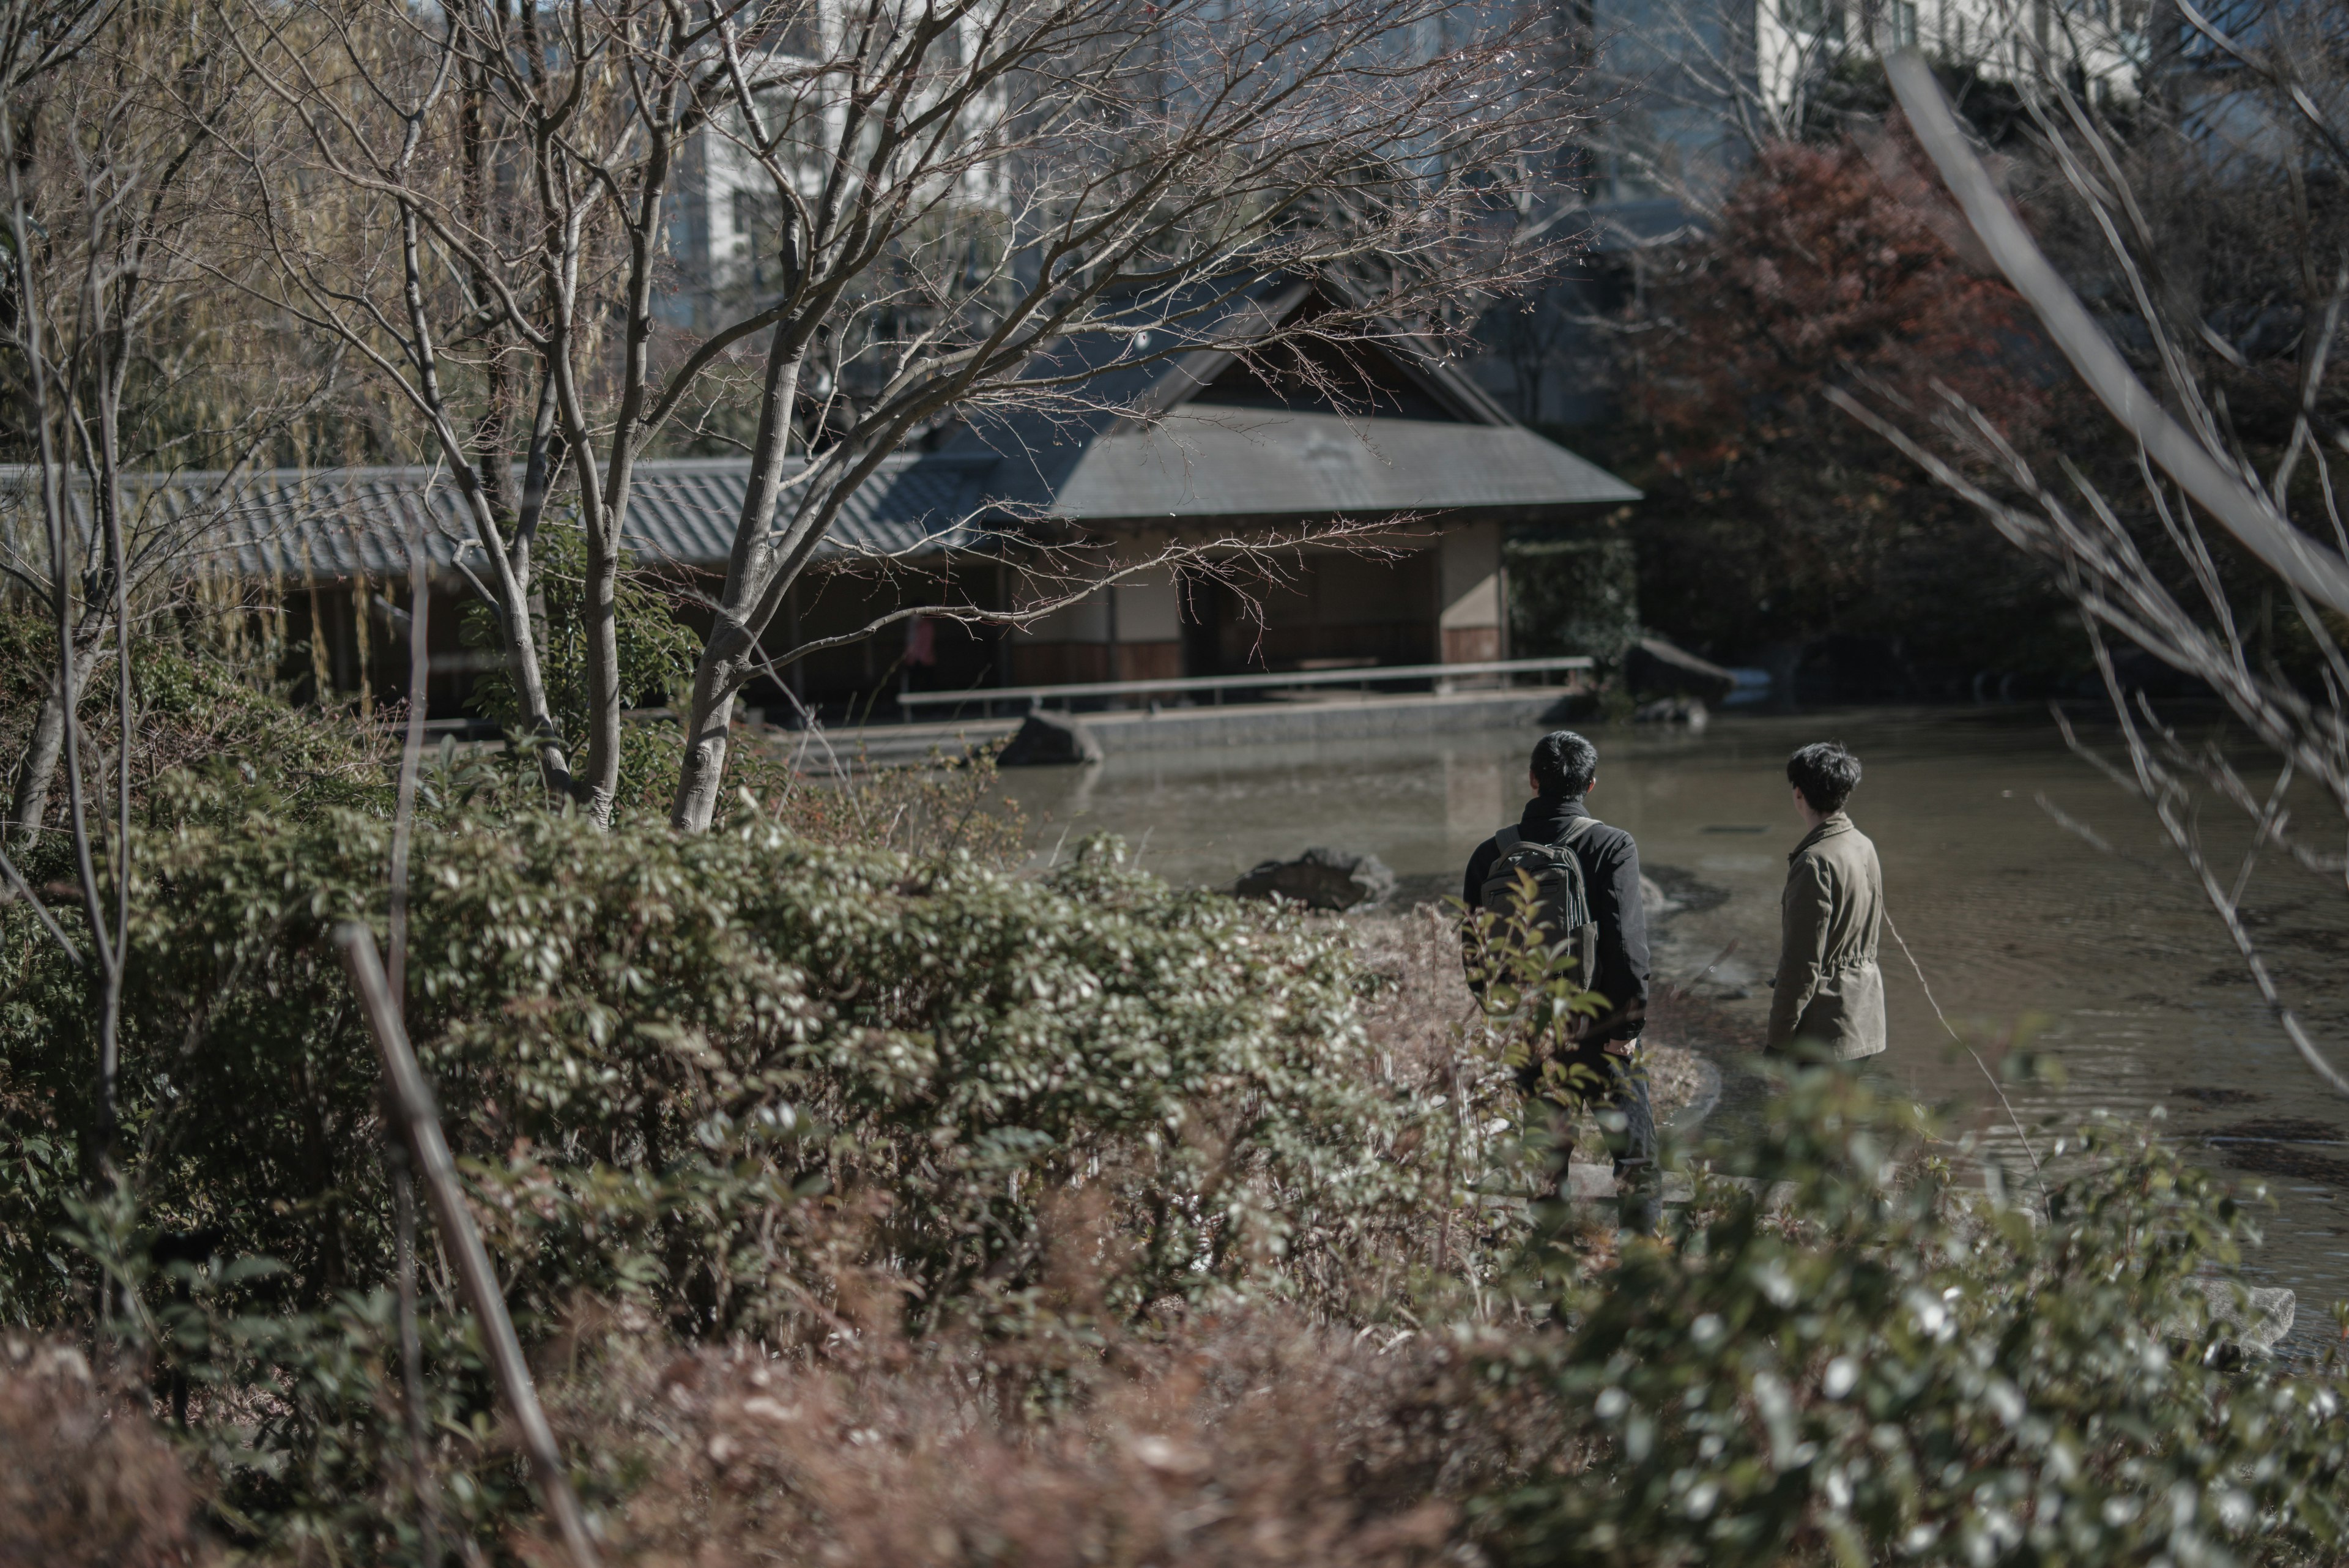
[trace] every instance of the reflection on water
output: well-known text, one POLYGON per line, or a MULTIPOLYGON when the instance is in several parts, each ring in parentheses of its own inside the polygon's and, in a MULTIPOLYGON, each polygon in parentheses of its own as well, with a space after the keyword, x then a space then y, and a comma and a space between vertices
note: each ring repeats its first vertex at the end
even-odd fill
MULTIPOLYGON (((1867 771, 1850 810, 1880 849, 1889 909, 1951 1018, 1991 1039, 2022 1028, 2068 1068, 2068 1085, 2014 1095, 2023 1120, 2164 1107, 2177 1134, 2204 1139, 2209 1158, 2265 1178, 2282 1204, 2248 1272, 2301 1293, 2295 1339, 2308 1345, 2331 1334, 2329 1303, 2349 1293, 2349 1106, 2327 1097, 2274 1026, 2220 930, 2134 804, 2063 747, 2044 716, 1961 711, 1726 719, 1703 736, 1604 730, 1593 813, 1636 834, 1650 870, 1681 908, 1659 929, 1658 979, 1690 978, 1733 941, 1704 989, 1729 1013, 1758 1028, 1765 1011, 1785 857, 1800 835, 1784 784, 1783 760, 1795 745, 1832 735, 1854 747, 1867 771), (2059 826, 2035 801, 2042 794, 2121 852, 2106 856, 2059 826)), ((1468 853, 1523 805, 1529 732, 1116 756, 1097 768, 1023 773, 1010 787, 1030 814, 1039 855, 1094 831, 1121 834, 1150 868, 1183 884, 1228 884, 1256 861, 1319 845, 1377 854, 1399 873, 1405 898, 1455 893, 1468 853)), ((2321 1039, 2349 1040, 2349 1004, 2333 980, 2349 940, 2349 898, 2296 871, 2280 868, 2253 882, 2249 917, 2321 1039)), ((1871 1068, 1899 1088, 1930 1099, 1979 1102, 1987 1092, 1979 1068, 1950 1046, 1907 963, 1888 939, 1884 954, 1892 1046, 1871 1068)), ((2023 1166, 2013 1129, 1991 1125, 1984 1138, 2023 1166)), ((2234 825, 2211 824, 2218 848, 2234 825)))

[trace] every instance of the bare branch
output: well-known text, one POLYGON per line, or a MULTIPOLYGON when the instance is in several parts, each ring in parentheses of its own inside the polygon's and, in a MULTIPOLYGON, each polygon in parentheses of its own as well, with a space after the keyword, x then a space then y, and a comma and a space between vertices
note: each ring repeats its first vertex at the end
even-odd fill
POLYGON ((2349 615, 2349 561, 2314 544, 2275 512, 2270 498, 2253 489, 2226 462, 2184 429, 2145 388, 2031 240, 1962 137, 1938 83, 1915 50, 1903 50, 1887 62, 1893 86, 1913 128, 1999 267, 2028 302, 2084 380, 2159 465, 2258 557, 2323 606, 2349 615))

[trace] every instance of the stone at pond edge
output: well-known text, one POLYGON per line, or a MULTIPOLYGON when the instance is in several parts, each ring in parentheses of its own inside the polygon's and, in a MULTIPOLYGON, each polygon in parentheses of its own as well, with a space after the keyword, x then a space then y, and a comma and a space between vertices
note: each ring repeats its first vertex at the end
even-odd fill
POLYGON ((1632 717, 1634 723, 1682 725, 1693 733, 1702 733, 1709 725, 1709 711, 1702 700, 1690 697, 1661 698, 1643 704, 1634 711, 1632 717))
POLYGON ((1315 846, 1291 861, 1269 860, 1261 863, 1240 878, 1233 890, 1237 897, 1261 898, 1277 897, 1322 910, 1343 910, 1378 902, 1392 894, 1397 882, 1393 872, 1376 857, 1315 846))
MULTIPOLYGON (((2205 1296, 2209 1321, 2222 1329, 2221 1342, 2264 1353, 2271 1352, 2289 1334, 2296 1318, 2296 1295, 2287 1288, 2243 1286, 2230 1279, 2207 1277, 2189 1280, 2184 1288, 2205 1296)), ((2183 1335, 2196 1329, 2191 1316, 2183 1314, 2160 1325, 2161 1333, 2183 1335)))
POLYGON ((1104 754, 1099 742, 1082 722, 1070 715, 1031 711, 998 759, 998 766, 1047 765, 1099 763, 1104 754))

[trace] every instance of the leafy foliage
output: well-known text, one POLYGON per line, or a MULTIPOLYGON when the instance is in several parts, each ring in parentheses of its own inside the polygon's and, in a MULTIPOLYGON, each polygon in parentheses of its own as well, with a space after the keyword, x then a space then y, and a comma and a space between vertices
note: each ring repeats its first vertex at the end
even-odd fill
MULTIPOLYGON (((331 808, 390 807, 389 773, 395 756, 384 729, 325 721, 247 678, 251 672, 202 647, 202 639, 138 638, 132 644, 133 732, 130 773, 133 813, 152 824, 168 821, 189 805, 182 787, 192 770, 222 769, 267 786, 281 812, 305 815, 331 808)), ((36 710, 54 679, 54 633, 36 615, 0 607, 0 756, 20 756, 36 710)), ((92 801, 91 820, 100 824, 112 818, 117 732, 114 711, 115 666, 110 657, 100 661, 81 693, 80 717, 88 746, 83 775, 92 801)), ((51 833, 13 843, 10 851, 28 877, 69 877, 64 835, 51 833)), ((50 792, 50 826, 64 820, 65 791, 50 792)))
MULTIPOLYGON (((1209 894, 1174 894, 1097 843, 1046 881, 993 871, 963 847, 914 856, 814 846, 759 815, 725 835, 613 830, 502 799, 494 816, 456 805, 418 843, 409 1017, 518 1315, 542 1334, 581 1294, 626 1304, 683 1338, 817 1344, 846 1324, 891 1334, 948 1327, 1073 1345, 1159 1302, 1271 1293, 1340 1311, 1423 1206, 1435 1106, 1373 1076, 1356 1005, 1363 981, 1338 934, 1209 894), (1100 1216, 1081 1293, 1056 1282, 1051 1240, 1068 1236, 1074 1194, 1100 1216)), ((149 1304, 171 1376, 223 1387, 278 1365, 301 1392, 243 1467, 240 1509, 314 1510, 351 1492, 379 1439, 324 1441, 363 1390, 331 1372, 381 1328, 391 1241, 371 1052, 322 937, 334 919, 371 912, 388 825, 358 812, 307 822, 261 808, 225 821, 220 802, 141 845, 135 962, 122 1033, 133 1213, 111 1221, 78 1210, 69 1181, 19 1182, 0 1194, 0 1221, 14 1237, 71 1231, 149 1304), (160 1235, 192 1260, 178 1276, 126 1264, 160 1235)), ((44 1147, 67 1150, 89 1125, 90 1025, 70 977, 17 908, 2 910, 19 995, 0 1045, 6 1092, 51 1124, 44 1147)), ((0 1268, 7 1314, 22 1322, 70 1322, 85 1273, 58 1246, 12 1251, 0 1268)), ((35 1161, 12 1123, 12 1164, 35 1161)), ((486 1397, 450 1417, 487 1417, 486 1397)))
MULTIPOLYGON (((550 522, 536 536, 532 579, 544 607, 539 646, 549 711, 564 735, 576 745, 588 734, 590 703, 585 538, 578 524, 550 522)), ((651 578, 625 562, 613 589, 620 693, 624 701, 667 707, 680 701, 700 650, 696 634, 674 617, 669 597, 650 586, 651 578)), ((641 810, 667 810, 664 790, 672 784, 682 746, 673 722, 635 722, 623 725, 619 805, 641 810)), ((501 663, 475 680, 471 699, 484 715, 510 732, 528 727, 509 669, 501 663)), ((462 633, 466 646, 482 650, 505 648, 495 608, 477 599, 464 606, 462 633)))
MULTIPOLYGON (((1592 1001, 1525 917, 1425 919, 1401 971, 1373 973, 1342 923, 1164 887, 1100 840, 1040 878, 1001 864, 981 766, 739 798, 726 831, 695 836, 549 810, 530 779, 450 754, 428 767, 416 857, 407 1011, 481 1225, 615 1561, 1075 1561, 1124 1541, 1131 1560, 1640 1563, 2307 1563, 2335 1552, 2347 1446, 2335 1371, 2244 1361, 2209 1317, 2203 1272, 2230 1265, 2253 1232, 2237 1199, 2151 1137, 2092 1127, 2073 1174, 2030 1207, 1953 1181, 1947 1128, 1830 1069, 1794 1077, 1767 1123, 1690 1166, 1695 1194, 1661 1242, 1620 1239, 1521 1196, 1542 1132, 1508 1087, 1514 1068, 1555 1052, 1592 1001), (1464 936, 1482 1007, 1460 1022, 1464 936)), ((189 1511, 263 1560, 416 1562, 421 1457, 446 1533, 490 1552, 530 1528, 532 1496, 502 1428, 476 1336, 428 1241, 419 1280, 429 1451, 411 1449, 398 1390, 391 1234, 373 1056, 321 939, 335 919, 375 916, 389 828, 375 795, 296 808, 234 767, 160 780, 141 818, 119 1182, 93 1189, 82 1171, 95 1045, 85 990, 17 904, 0 905, 0 1307, 34 1332, 71 1331, 106 1284, 109 1335, 136 1370, 75 1404, 0 1366, 0 1426, 85 1442, 105 1400, 150 1398, 184 1469, 120 1418, 90 1463, 119 1468, 123 1509, 99 1518, 67 1487, 42 1528, 48 1561, 107 1560, 131 1531, 187 1559, 189 1511)))
POLYGON ((2005 285, 1976 270, 1955 250, 1949 207, 1901 132, 1873 140, 1767 146, 1728 201, 1714 232, 1687 251, 1652 293, 1662 329, 1642 339, 1633 392, 1640 482, 1662 531, 1643 555, 1642 607, 1649 620, 1731 650, 1840 630, 1901 636, 1959 658, 2012 659, 2015 640, 2042 639, 2051 601, 2002 560, 1981 560, 1986 534, 1906 462, 1825 401, 1823 388, 1859 382, 1863 396, 1938 407, 1936 382, 1955 389, 1990 414, 2011 441, 2029 449, 2050 414, 2024 311, 2005 285))
POLYGON ((1612 535, 1591 539, 1513 538, 1503 547, 1509 582, 1508 606, 1513 657, 1589 654, 1609 671, 1618 666, 1640 632, 1635 549, 1629 536, 1612 535))
POLYGON ((1482 1517, 1513 1560, 1758 1564, 1792 1561, 2079 1563, 2331 1561, 2339 1545, 2349 1443, 2336 1377, 2239 1363, 2197 1280, 2204 1268, 2233 1262, 2251 1229, 2234 1199, 2151 1137, 2094 1127, 2084 1135, 2082 1174, 2051 1191, 2044 1213, 1951 1184, 1932 1119, 1829 1069, 1797 1079, 1772 1130, 1744 1150, 1725 1151, 1713 1176, 1665 1243, 1627 1242, 1619 1268, 1599 1277, 1555 1254, 1538 1273, 1559 1291, 1561 1333, 1506 1346, 1490 1362, 1496 1379, 1536 1381, 1555 1398, 1554 1460, 1487 1501, 1482 1517))

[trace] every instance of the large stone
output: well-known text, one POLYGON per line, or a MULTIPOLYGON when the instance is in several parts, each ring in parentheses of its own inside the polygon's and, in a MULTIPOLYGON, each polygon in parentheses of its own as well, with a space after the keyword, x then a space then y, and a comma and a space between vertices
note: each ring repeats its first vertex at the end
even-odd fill
POLYGON ((1721 701, 1736 685, 1733 672, 1679 648, 1662 639, 1651 636, 1639 639, 1629 650, 1625 663, 1625 680, 1633 696, 1691 696, 1721 701))
POLYGON ((1237 897, 1261 898, 1277 897, 1319 909, 1342 910, 1376 903, 1392 893, 1396 880, 1393 872, 1376 857, 1316 846, 1292 860, 1267 860, 1242 876, 1234 890, 1237 897))
MULTIPOLYGON (((2247 1286, 2222 1277, 2197 1277, 2187 1282, 2185 1289, 2203 1298, 2209 1324, 2218 1328, 2217 1345, 2269 1354, 2292 1329, 2296 1315, 2296 1295, 2287 1288, 2247 1286)), ((2189 1310, 2160 1325, 2163 1333, 2178 1336, 2194 1331, 2195 1322, 2189 1310)))
POLYGON ((1104 754, 1098 740, 1082 722, 1068 714, 1031 711, 998 759, 998 766, 1052 765, 1099 763, 1104 754))
POLYGON ((1633 722, 1684 726, 1692 734, 1702 734, 1709 725, 1709 709, 1702 699, 1692 697, 1668 697, 1656 699, 1640 705, 1632 714, 1633 722))

